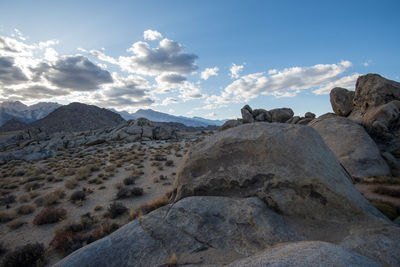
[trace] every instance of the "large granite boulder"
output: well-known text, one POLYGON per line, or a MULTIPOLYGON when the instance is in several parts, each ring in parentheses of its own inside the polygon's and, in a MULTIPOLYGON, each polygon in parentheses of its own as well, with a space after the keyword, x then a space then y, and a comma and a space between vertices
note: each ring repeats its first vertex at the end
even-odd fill
POLYGON ((341 220, 346 221, 368 216, 384 217, 353 187, 351 178, 342 167, 336 157, 328 147, 318 133, 311 127, 298 125, 275 123, 254 123, 243 125, 220 132, 195 145, 191 151, 187 153, 180 166, 175 183, 175 202, 188 196, 201 195, 240 197, 249 197, 256 196, 263 200, 273 209, 285 215, 320 220, 341 220))
POLYGON ((254 117, 253 112, 250 106, 249 105, 245 105, 241 110, 242 117, 243 123, 253 123, 254 121, 254 117))
POLYGON ((330 102, 333 110, 337 115, 346 117, 352 110, 353 108, 353 101, 355 93, 354 91, 350 91, 346 89, 338 87, 336 87, 331 90, 330 95, 330 102))
POLYGON ((231 128, 244 124, 243 123, 241 120, 229 120, 227 121, 221 126, 219 130, 221 131, 231 128))
POLYGON ((269 209, 265 203, 257 198, 236 199, 223 197, 188 197, 174 204, 165 206, 123 227, 114 233, 73 253, 61 261, 55 266, 157 266, 168 263, 171 256, 176 253, 178 263, 200 265, 206 264, 223 265, 238 259, 252 255, 258 251, 278 243, 296 240, 302 240, 302 237, 295 233, 285 222, 282 216, 269 209))
POLYGON ((275 109, 269 110, 269 112, 271 115, 271 121, 274 122, 278 122, 282 123, 286 122, 292 118, 294 114, 293 110, 289 108, 279 108, 275 109))
POLYGON ((354 99, 354 109, 359 110, 363 115, 370 107, 377 107, 381 105, 386 104, 394 100, 400 100, 400 83, 384 78, 377 74, 368 74, 359 77, 356 84, 356 89, 354 99))
POLYGON ((272 248, 267 249, 250 257, 237 261, 227 266, 232 267, 240 267, 244 266, 249 267, 284 266, 297 266, 301 267, 318 266, 340 266, 344 267, 351 266, 382 266, 377 263, 350 250, 334 244, 320 241, 305 241, 301 242, 296 242, 280 244, 272 248))
POLYGON ((333 114, 326 114, 314 120, 309 125, 312 127, 319 133, 325 142, 339 160, 340 162, 353 178, 358 179, 379 176, 391 176, 390 170, 384 159, 382 157, 378 147, 362 126, 346 118, 340 117, 333 114))

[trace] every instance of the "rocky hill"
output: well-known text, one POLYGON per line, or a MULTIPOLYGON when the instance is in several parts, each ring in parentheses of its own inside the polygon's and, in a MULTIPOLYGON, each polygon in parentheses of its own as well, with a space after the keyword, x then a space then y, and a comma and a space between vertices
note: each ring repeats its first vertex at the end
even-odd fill
POLYGON ((20 121, 16 119, 10 119, 4 124, 0 127, 0 133, 5 132, 17 131, 22 130, 26 128, 27 128, 27 124, 20 121))
POLYGON ((60 104, 56 103, 44 102, 38 103, 34 105, 29 106, 22 103, 18 101, 7 101, 0 104, 0 126, 12 119, 15 119, 21 122, 26 123, 30 123, 39 119, 43 118, 57 108, 61 106, 60 104))
POLYGON ((118 125, 124 122, 124 119, 119 115, 107 109, 97 107, 97 106, 83 104, 75 102, 68 105, 62 106, 52 112, 44 118, 29 124, 29 128, 40 128, 48 133, 63 132, 76 132, 97 129, 105 127, 118 125))

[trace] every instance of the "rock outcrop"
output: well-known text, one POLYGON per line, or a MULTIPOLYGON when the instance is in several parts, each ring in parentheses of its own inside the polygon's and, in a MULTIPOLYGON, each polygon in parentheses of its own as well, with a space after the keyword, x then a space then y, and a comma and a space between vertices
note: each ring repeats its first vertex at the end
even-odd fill
POLYGON ((223 131, 196 145, 185 157, 179 169, 175 183, 176 192, 174 202, 189 196, 202 195, 227 196, 234 197, 248 197, 257 196, 267 203, 272 208, 285 215, 303 217, 312 217, 326 220, 349 219, 355 220, 357 216, 381 216, 353 186, 352 181, 335 156, 315 130, 307 126, 272 123, 247 124, 223 131))
POLYGON ((385 157, 393 175, 398 175, 400 163, 400 83, 384 78, 377 74, 369 74, 358 77, 351 111, 347 116, 347 112, 350 108, 349 102, 352 97, 351 92, 347 92, 343 89, 334 88, 331 92, 331 101, 332 107, 336 114, 347 117, 353 121, 363 126, 378 146, 382 153, 391 153, 394 157, 385 157))
POLYGON ((15 159, 32 160, 38 160, 54 156, 60 151, 68 149, 73 149, 82 146, 91 146, 101 144, 107 142, 130 142, 156 140, 165 140, 176 139, 179 137, 178 132, 175 127, 169 126, 168 124, 158 123, 156 124, 145 119, 141 119, 128 121, 116 127, 109 127, 91 131, 70 133, 58 133, 50 134, 40 128, 34 129, 28 129, 23 132, 6 138, 0 139, 0 160, 6 161, 15 159))
POLYGON ((318 132, 328 146, 336 156, 344 167, 354 179, 359 179, 380 176, 391 176, 390 170, 384 159, 382 157, 378 147, 362 126, 346 118, 337 116, 333 114, 326 114, 314 120, 309 125, 312 127, 318 132))

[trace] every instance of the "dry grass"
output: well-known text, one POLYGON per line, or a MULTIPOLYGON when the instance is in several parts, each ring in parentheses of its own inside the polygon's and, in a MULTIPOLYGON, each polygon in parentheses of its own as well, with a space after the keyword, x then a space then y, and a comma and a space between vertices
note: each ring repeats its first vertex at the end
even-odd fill
POLYGON ((0 213, 0 223, 4 223, 12 220, 17 216, 13 213, 0 213))
POLYGON ((56 190, 48 194, 43 197, 43 201, 42 204, 47 207, 53 205, 57 204, 59 200, 65 196, 65 194, 63 190, 59 189, 56 190))
POLYGON ((22 205, 17 208, 16 209, 16 213, 21 215, 25 215, 33 213, 35 211, 35 207, 32 205, 22 205))
POLYGON ((26 224, 28 223, 24 221, 19 219, 16 219, 12 221, 7 224, 7 225, 11 230, 15 230, 19 228, 25 224, 26 224))

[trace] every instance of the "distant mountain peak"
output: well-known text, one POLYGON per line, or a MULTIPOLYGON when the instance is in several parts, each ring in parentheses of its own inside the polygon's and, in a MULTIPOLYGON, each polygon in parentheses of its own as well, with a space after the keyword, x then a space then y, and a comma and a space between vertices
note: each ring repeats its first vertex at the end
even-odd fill
POLYGON ((213 126, 219 126, 223 124, 226 120, 211 120, 199 117, 195 117, 191 118, 182 116, 177 116, 153 110, 154 109, 140 109, 133 113, 129 113, 125 111, 120 111, 112 110, 120 114, 123 118, 127 120, 132 119, 137 119, 141 117, 145 118, 151 121, 158 122, 174 122, 181 123, 187 126, 194 127, 206 127, 210 125, 213 126))

